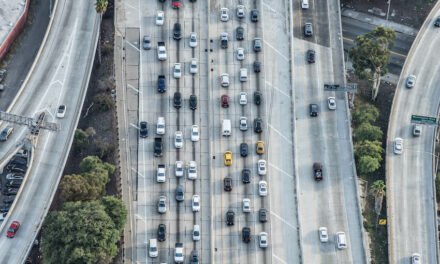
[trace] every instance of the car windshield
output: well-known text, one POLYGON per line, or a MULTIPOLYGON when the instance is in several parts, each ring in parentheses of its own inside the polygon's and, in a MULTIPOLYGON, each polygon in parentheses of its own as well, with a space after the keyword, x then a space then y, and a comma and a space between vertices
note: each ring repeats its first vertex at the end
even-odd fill
POLYGON ((9 227, 8 232, 14 233, 15 232, 14 229, 10 228, 9 227))
POLYGON ((64 109, 64 107, 59 107, 58 112, 60 113, 64 112, 65 107, 64 109))
POLYGON ((182 253, 176 253, 177 258, 178 257, 181 257, 182 255, 182 253))

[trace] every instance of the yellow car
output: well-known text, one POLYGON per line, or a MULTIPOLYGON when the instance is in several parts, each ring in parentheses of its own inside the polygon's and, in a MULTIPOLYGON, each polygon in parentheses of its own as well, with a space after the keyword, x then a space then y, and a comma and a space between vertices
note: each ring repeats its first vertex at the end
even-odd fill
POLYGON ((231 166, 232 164, 232 152, 230 151, 226 151, 224 154, 224 162, 226 166, 231 166))
POLYGON ((264 142, 262 141, 257 141, 256 144, 256 153, 260 155, 263 154, 264 154, 265 149, 264 148, 264 142))

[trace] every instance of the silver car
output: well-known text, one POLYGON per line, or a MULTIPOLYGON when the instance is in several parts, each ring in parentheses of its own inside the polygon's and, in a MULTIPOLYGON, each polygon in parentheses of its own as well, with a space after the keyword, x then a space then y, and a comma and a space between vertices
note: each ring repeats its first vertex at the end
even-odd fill
POLYGON ((415 85, 416 80, 416 76, 414 75, 409 75, 407 79, 406 84, 407 88, 413 88, 415 85))
POLYGON ((245 117, 240 117, 240 129, 241 131, 245 131, 248 130, 247 122, 247 118, 245 117))
POLYGON ((167 209, 166 206, 166 196, 161 196, 159 197, 158 206, 158 212, 162 214, 166 213, 167 209))

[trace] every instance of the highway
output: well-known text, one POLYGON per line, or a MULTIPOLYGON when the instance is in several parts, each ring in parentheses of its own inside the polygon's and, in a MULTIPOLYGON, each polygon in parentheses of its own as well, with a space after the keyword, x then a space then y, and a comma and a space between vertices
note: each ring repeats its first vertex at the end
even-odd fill
POLYGON ((422 125, 422 134, 418 137, 413 137, 411 118, 412 114, 437 117, 440 103, 440 90, 438 86, 440 66, 438 62, 438 46, 440 42, 440 29, 433 27, 433 18, 440 16, 440 4, 437 3, 426 20, 415 40, 403 68, 397 87, 390 116, 387 138, 386 163, 387 189, 387 205, 389 244, 389 263, 409 263, 412 254, 417 253, 421 254, 421 263, 438 263, 438 243, 436 223, 436 207, 434 191, 434 142, 435 126, 422 125), (397 136, 403 139, 403 152, 400 156, 393 153, 394 141, 397 136), (416 86, 411 89, 406 88, 406 78, 411 74, 417 75, 416 86))
MULTIPOLYGON (((33 165, 26 180, 23 184, 21 190, 0 230, 0 263, 23 263, 34 242, 50 205, 63 171, 80 114, 93 62, 99 30, 99 20, 92 2, 84 0, 76 1, 58 0, 55 10, 51 28, 46 37, 46 41, 41 50, 41 54, 29 74, 16 98, 8 109, 10 113, 32 117, 36 116, 44 110, 46 114, 46 120, 59 123, 62 129, 57 132, 52 132, 41 130, 38 143, 33 153, 33 165), (10 239, 5 236, 6 230, 14 219, 22 224, 14 239, 10 239), (66 104, 68 109, 64 119, 55 119, 55 114, 59 104, 66 104)), ((14 133, 7 142, 2 143, 0 154, 2 158, 7 151, 21 142, 30 131, 27 127, 12 125, 16 128, 14 133)))

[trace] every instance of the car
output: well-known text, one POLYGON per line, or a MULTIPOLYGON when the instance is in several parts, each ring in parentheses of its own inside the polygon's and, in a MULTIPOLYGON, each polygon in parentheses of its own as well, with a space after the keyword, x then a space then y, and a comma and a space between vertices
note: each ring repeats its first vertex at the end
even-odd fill
POLYGON ((157 11, 156 21, 156 25, 158 26, 162 26, 164 23, 164 12, 162 11, 157 11))
POLYGON ((225 177, 223 181, 224 185, 224 190, 227 191, 232 191, 232 178, 228 177, 225 177))
POLYGON ((419 124, 415 124, 413 127, 413 136, 415 136, 416 137, 421 135, 422 131, 422 126, 419 124))
POLYGON ((314 163, 313 164, 313 176, 315 181, 319 181, 323 179, 323 168, 321 163, 317 162, 316 162, 314 163))
POLYGON ((182 177, 184 174, 183 162, 181 161, 176 161, 175 164, 175 176, 178 177, 182 177))
POLYGON ((248 198, 244 198, 242 202, 243 204, 243 211, 244 213, 248 213, 251 212, 251 208, 250 199, 248 198))
POLYGON ((226 223, 228 226, 233 225, 234 225, 234 222, 235 214, 232 210, 228 210, 230 211, 227 211, 226 216, 226 223))
POLYGON ((438 17, 437 17, 434 23, 435 28, 436 27, 440 27, 440 16, 438 17))
POLYGON ((158 42, 158 50, 157 48, 158 59, 161 61, 163 61, 167 59, 167 55, 166 51, 165 42, 158 42))
POLYGON ((183 133, 180 131, 176 131, 175 134, 175 140, 174 144, 176 149, 180 149, 183 148, 183 133))
POLYGON ((193 195, 192 200, 192 211, 195 212, 199 212, 200 210, 200 196, 198 195, 193 195))
POLYGON ((162 242, 166 240, 166 225, 164 224, 160 224, 159 223, 157 233, 159 243, 160 242, 162 242))
POLYGON ((262 248, 267 248, 268 244, 268 234, 265 232, 260 232, 259 235, 259 247, 262 248))
POLYGON ((16 188, 8 188, 3 190, 3 194, 7 196, 17 195, 18 191, 18 189, 16 188))
POLYGON ((245 92, 240 92, 239 100, 239 104, 242 105, 246 105, 247 103, 247 93, 245 92))
POLYGON ((258 117, 254 119, 254 132, 257 133, 261 133, 262 131, 262 122, 263 122, 261 118, 258 117))
POLYGON ((167 209, 166 204, 166 196, 160 196, 159 199, 157 206, 158 208, 158 213, 162 214, 166 213, 167 209))
POLYGON ((159 93, 163 93, 166 92, 166 80, 165 75, 158 75, 158 88, 157 88, 159 93))
POLYGON ((409 88, 413 88, 415 85, 416 80, 416 76, 414 75, 409 75, 406 81, 406 87, 409 88))
POLYGON ((197 179, 197 165, 196 161, 189 161, 188 164, 188 179, 194 180, 197 179))
POLYGON ((228 48, 228 33, 224 32, 221 32, 220 35, 220 40, 221 48, 225 49, 228 48))
POLYGON ((261 196, 267 196, 268 191, 267 188, 267 182, 265 181, 260 181, 258 185, 258 189, 260 197, 261 196))
POLYGON ((237 5, 236 14, 239 19, 241 19, 245 17, 245 9, 244 5, 237 5))
POLYGON ((193 125, 191 129, 191 141, 195 142, 199 141, 199 129, 198 125, 193 125))
POLYGON ((232 152, 230 151, 225 151, 224 154, 224 162, 225 166, 231 166, 232 164, 232 152))
POLYGON ((411 257, 411 264, 421 264, 421 255, 418 253, 413 253, 411 257))
POLYGON ((21 178, 20 180, 15 179, 17 180, 8 180, 5 186, 8 188, 19 188, 21 186, 22 182, 21 178))
POLYGON ((304 26, 304 35, 307 37, 311 37, 313 34, 312 23, 305 23, 304 26))
POLYGON ((10 226, 8 230, 7 231, 7 237, 10 238, 14 238, 20 226, 20 222, 16 221, 13 221, 10 226))
POLYGON ((241 143, 240 146, 240 154, 242 157, 246 157, 248 154, 248 147, 247 143, 241 143))
POLYGON ((267 174, 266 164, 266 160, 258 160, 257 164, 258 168, 258 175, 262 176, 267 174))
POLYGON ((251 15, 251 21, 254 22, 258 22, 259 18, 259 15, 258 10, 254 9, 255 10, 251 10, 250 17, 251 15))
POLYGON ((0 82, 5 78, 7 71, 6 69, 0 69, 0 82))
MULTIPOLYGON (((175 243, 175 248, 174 259, 175 263, 184 263, 184 252, 183 243, 175 243)), ((174 1, 176 0, 172 0, 174 1)))
POLYGON ((189 41, 189 45, 192 49, 193 48, 197 47, 197 34, 195 32, 191 32, 190 35, 189 41))
POLYGON ((229 78, 229 74, 225 73, 224 72, 221 76, 221 86, 224 87, 228 87, 230 85, 229 78))
POLYGON ((0 213, 5 213, 9 212, 10 208, 10 204, 9 206, 6 206, 0 207, 0 213))
POLYGON ((201 236, 200 231, 200 226, 198 225, 194 225, 193 228, 193 240, 195 241, 199 241, 201 236))
POLYGON ((263 223, 268 221, 268 213, 266 209, 262 208, 259 211, 259 222, 262 222, 263 223))
POLYGON ((237 60, 242 61, 243 61, 245 57, 244 50, 244 49, 240 47, 238 48, 237 49, 237 60))
POLYGON ((240 68, 239 73, 239 79, 242 83, 243 82, 247 81, 247 76, 248 76, 247 72, 247 68, 240 68))
POLYGON ((182 0, 172 0, 172 7, 173 9, 177 9, 180 8, 182 0))
POLYGON ((20 173, 9 173, 6 175, 6 179, 9 180, 20 179, 24 179, 24 175, 20 173))
POLYGON ((163 154, 163 145, 162 138, 157 137, 155 138, 154 139, 154 156, 157 157, 161 157, 163 154))
POLYGON ((240 117, 239 122, 239 127, 241 131, 247 131, 248 129, 247 122, 247 118, 245 117, 240 117))
POLYGON ((265 150, 264 146, 264 142, 262 141, 257 141, 256 144, 256 153, 260 155, 264 154, 265 150))
POLYGON ((197 108, 197 96, 195 95, 190 95, 189 102, 189 106, 191 110, 196 110, 197 108))
POLYGON ((242 182, 246 184, 249 183, 250 183, 250 170, 248 169, 243 169, 242 172, 242 182))
POLYGON ((173 30, 173 39, 176 40, 180 40, 182 36, 181 28, 181 24, 178 22, 177 21, 174 25, 173 30))
POLYGON ((223 22, 227 22, 229 19, 229 13, 228 15, 229 11, 228 8, 221 8, 220 13, 220 20, 223 22))
POLYGON ((318 115, 318 105, 316 104, 309 104, 309 109, 311 118, 312 117, 317 117, 318 115))
POLYGON ((163 117, 158 117, 157 121, 156 130, 156 134, 160 135, 164 135, 165 133, 166 128, 165 123, 165 118, 163 117))
POLYGON ((335 97, 328 97, 328 101, 327 99, 328 105, 328 109, 331 110, 336 110, 336 101, 335 97))
POLYGON ((323 243, 328 242, 329 238, 327 228, 325 227, 319 227, 318 231, 319 241, 323 243))
POLYGON ((261 70, 261 63, 259 61, 255 61, 253 64, 253 68, 255 73, 259 73, 261 70))
POLYGON ((181 93, 177 91, 177 92, 174 93, 173 102, 174 107, 177 109, 181 108, 182 104, 181 93))
POLYGON ((64 118, 66 113, 66 105, 60 105, 57 110, 56 117, 59 118, 64 118))
POLYGON ((3 199, 3 203, 6 204, 12 204, 15 199, 15 197, 11 197, 3 199))
POLYGON ((229 100, 229 96, 227 94, 223 94, 221 97, 221 105, 224 109, 225 108, 229 107, 230 103, 229 100))
POLYGON ((190 73, 193 74, 197 74, 198 70, 198 68, 197 59, 193 58, 192 57, 190 64, 190 73))
POLYGON ((254 102, 256 105, 260 105, 262 102, 262 93, 257 91, 255 91, 254 94, 254 102))
POLYGON ((174 65, 173 74, 174 78, 179 79, 181 78, 181 63, 175 63, 174 65))
POLYGON ((244 38, 244 28, 240 26, 236 28, 236 39, 239 40, 243 40, 244 38))
POLYGON ((176 191, 176 200, 179 202, 184 201, 184 191, 183 186, 179 184, 178 186, 177 184, 176 191))
POLYGON ((253 48, 255 52, 260 52, 262 48, 262 43, 260 38, 254 38, 253 41, 253 48))
POLYGON ((197 250, 193 250, 191 253, 190 258, 190 264, 199 264, 198 250, 197 252, 197 250))
POLYGON ((307 53, 307 61, 310 63, 315 63, 315 51, 313 50, 308 50, 307 53))
POLYGON ((9 126, 5 128, 4 128, 0 134, 0 141, 6 141, 13 132, 14 130, 14 128, 10 126, 9 126))
POLYGON ((157 167, 157 182, 161 183, 166 182, 166 166, 163 164, 158 164, 157 167))
POLYGON ((143 42, 142 46, 144 50, 150 50, 151 48, 151 37, 148 35, 144 35, 143 40, 143 42))
POLYGON ((141 121, 139 127, 139 133, 141 138, 147 138, 148 136, 148 131, 147 122, 145 121, 141 121))
POLYGON ((345 233, 343 232, 337 232, 336 235, 336 241, 338 249, 343 249, 347 248, 346 237, 345 233))
POLYGON ((399 155, 403 153, 403 139, 399 137, 398 136, 395 140, 394 145, 394 153, 399 155))
POLYGON ((249 227, 243 227, 242 230, 242 241, 246 243, 249 243, 251 239, 251 231, 249 227))

